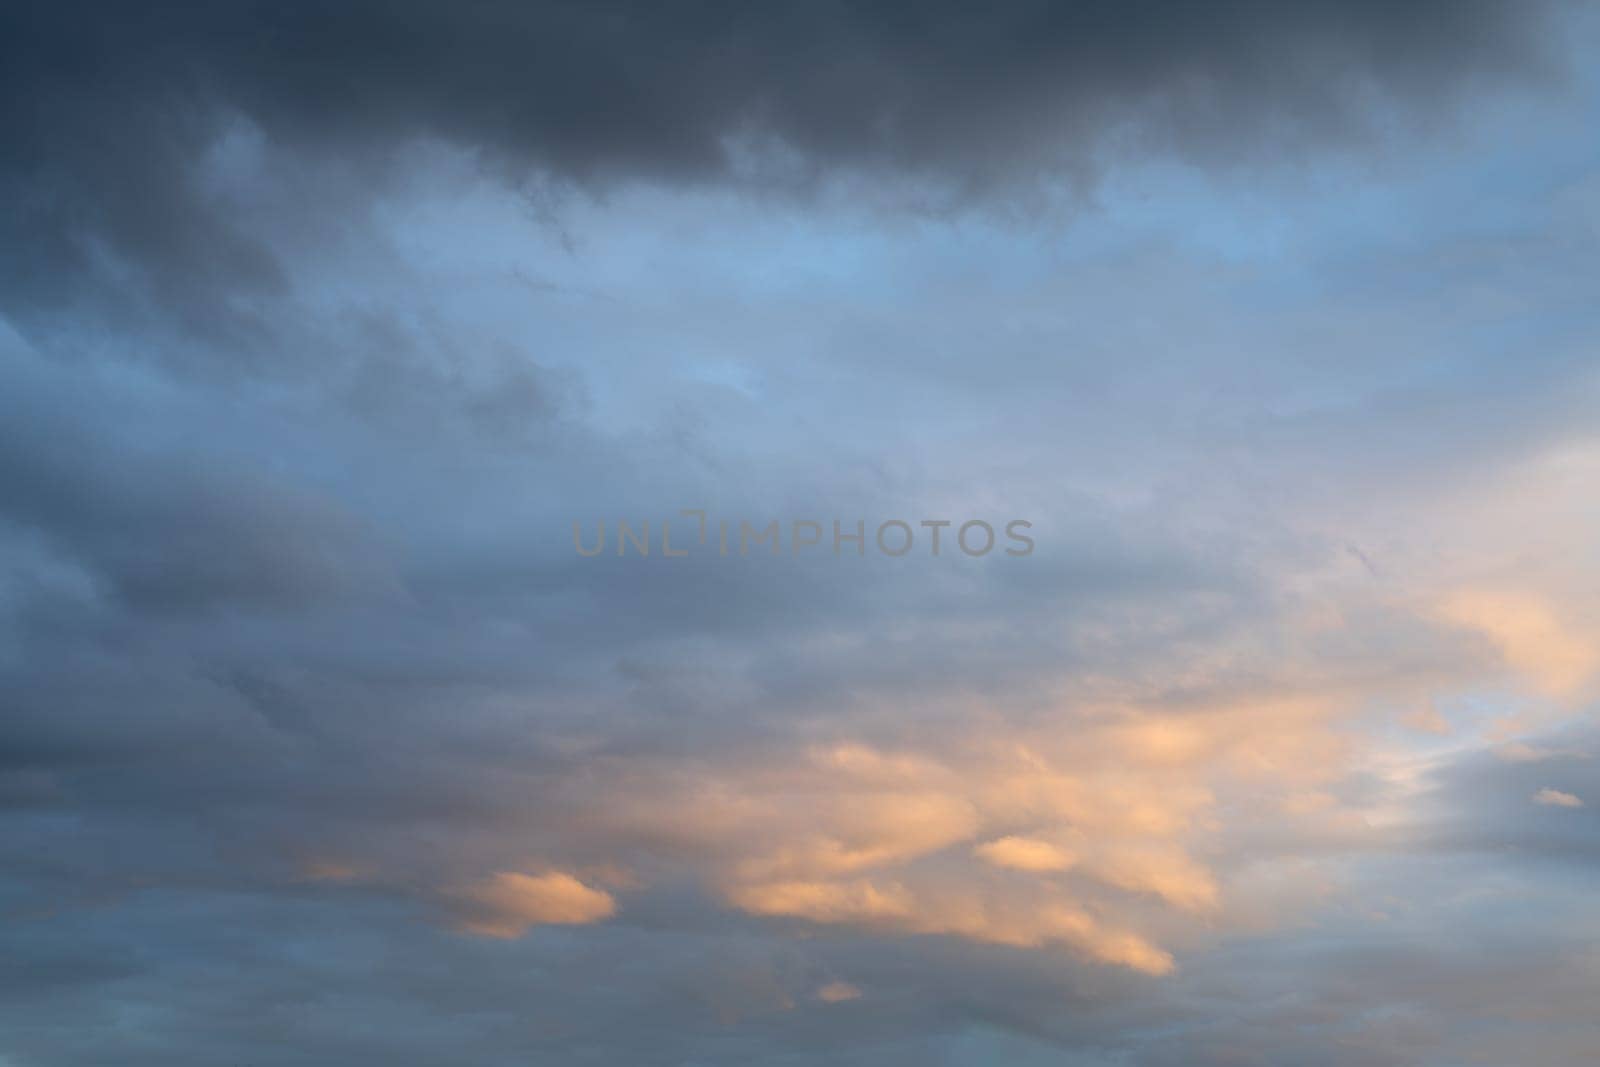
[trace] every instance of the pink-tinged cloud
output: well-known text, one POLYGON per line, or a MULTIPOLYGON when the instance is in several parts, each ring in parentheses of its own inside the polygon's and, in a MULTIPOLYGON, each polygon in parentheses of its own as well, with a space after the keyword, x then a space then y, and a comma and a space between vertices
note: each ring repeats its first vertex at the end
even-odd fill
POLYGON ((610 893, 588 886, 570 874, 556 871, 538 875, 504 871, 458 892, 459 913, 455 924, 458 929, 482 936, 498 938, 517 938, 536 925, 583 925, 601 921, 615 914, 616 904, 610 893))
POLYGON ((975 846, 974 855, 995 866, 1027 872, 1047 872, 1064 871, 1076 863, 1076 857, 1069 851, 1046 841, 1016 836, 1007 836, 975 846))
POLYGON ((818 1000, 827 1003, 841 1003, 860 999, 863 991, 851 983, 836 980, 823 985, 817 990, 815 995, 818 1000))
POLYGON ((1524 592, 1469 590, 1452 595, 1442 607, 1442 617, 1450 622, 1474 629, 1487 636, 1511 668, 1527 678, 1542 693, 1557 700, 1574 700, 1581 695, 1600 670, 1600 646, 1591 630, 1564 616, 1561 607, 1548 598, 1524 592))
POLYGON ((1540 805, 1573 809, 1583 808, 1585 805, 1582 799, 1570 793, 1546 787, 1538 791, 1533 798, 1534 802, 1540 805))
POLYGON ((813 923, 848 925, 885 932, 950 935, 980 942, 1030 949, 1060 944, 1090 959, 1154 975, 1169 974, 1175 967, 1172 956, 1134 932, 1109 925, 1072 900, 1052 892, 1026 897, 997 897, 959 885, 937 884, 915 891, 897 882, 876 884, 866 879, 843 882, 792 882, 734 887, 728 894, 733 905, 751 914, 802 919, 813 923))

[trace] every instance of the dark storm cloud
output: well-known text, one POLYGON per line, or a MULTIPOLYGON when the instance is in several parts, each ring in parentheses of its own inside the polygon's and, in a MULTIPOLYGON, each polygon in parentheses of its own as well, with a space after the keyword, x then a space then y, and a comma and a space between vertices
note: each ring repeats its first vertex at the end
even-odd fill
POLYGON ((459 143, 514 174, 540 172, 585 182, 624 178, 696 181, 746 177, 801 181, 842 168, 925 176, 949 194, 1017 183, 1041 172, 1088 173, 1103 135, 1121 129, 1135 147, 1209 159, 1346 137, 1381 122, 1374 103, 1404 115, 1428 114, 1473 81, 1524 78, 1541 72, 1539 18, 1530 5, 1476 2, 1282 4, 1235 2, 924 4, 697 5, 520 3, 186 4, 16 3, 0 15, 0 191, 9 208, 0 240, 0 288, 13 315, 33 300, 82 299, 82 272, 113 260, 149 271, 146 298, 202 326, 218 324, 217 298, 237 286, 269 293, 287 284, 278 263, 207 186, 198 164, 228 123, 244 118, 277 144, 333 153, 378 178, 391 149, 419 136, 459 143))

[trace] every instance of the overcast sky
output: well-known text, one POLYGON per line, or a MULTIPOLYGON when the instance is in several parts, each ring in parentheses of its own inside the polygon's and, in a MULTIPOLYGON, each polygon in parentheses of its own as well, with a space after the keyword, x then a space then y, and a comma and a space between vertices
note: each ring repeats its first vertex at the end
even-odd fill
POLYGON ((1573 1067, 1600 1059, 1600 496, 1600 21, 1579 7, 1517 2, 743 3, 20 3, 0 7, 0 1067, 370 1065, 1278 1067, 1573 1067), (781 552, 737 551, 739 522, 780 524, 781 552), (617 554, 617 520, 652 527, 652 555, 617 554), (895 518, 912 528, 912 551, 886 555, 873 532, 895 518), (998 534, 981 557, 954 541, 970 519, 998 534), (796 520, 817 523, 820 545, 793 545, 796 520))

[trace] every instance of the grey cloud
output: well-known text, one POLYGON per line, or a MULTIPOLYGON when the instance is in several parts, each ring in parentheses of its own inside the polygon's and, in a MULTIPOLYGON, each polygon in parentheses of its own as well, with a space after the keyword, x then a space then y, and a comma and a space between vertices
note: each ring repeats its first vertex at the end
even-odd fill
POLYGON ((9 1022, 7 1052, 24 1063, 98 1064, 111 1043, 124 1063, 200 1064, 245 1055, 259 1063, 516 1063, 544 1055, 570 1064, 803 1063, 982 1065, 992 1062, 1150 1067, 1307 1064, 1365 1067, 1514 1062, 1549 1067, 1581 1063, 1590 1034, 1583 1024, 1594 990, 1581 949, 1555 938, 1460 924, 1461 913, 1389 927, 1337 926, 1306 934, 1292 951, 1271 942, 1235 942, 1167 983, 1076 970, 1057 957, 929 940, 890 947, 869 938, 788 940, 756 928, 695 929, 678 920, 669 931, 630 921, 575 933, 546 928, 517 943, 470 941, 418 925, 405 902, 366 899, 350 891, 264 894, 145 892, 117 911, 82 911, 14 928, 0 972, 0 1018, 9 1022), (830 1006, 810 996, 824 980, 842 976, 864 991, 860 1000, 830 1006))
MULTIPOLYGON (((1431 113, 1475 82, 1546 80, 1553 68, 1540 9, 1500 3, 1152 3, 998 4, 820 4, 795 6, 512 3, 200 4, 25 3, 9 5, 0 28, 0 191, 10 206, 1 242, 0 286, 14 315, 37 303, 82 308, 88 274, 142 271, 148 284, 135 291, 108 284, 96 296, 133 312, 174 309, 188 325, 240 335, 239 309, 225 310, 230 292, 282 293, 289 284, 280 262, 206 179, 202 164, 231 123, 250 122, 275 144, 343 159, 368 189, 392 169, 394 150, 415 138, 439 138, 481 153, 489 165, 587 183, 636 178, 688 182, 751 178, 750 153, 775 144, 789 180, 849 169, 892 171, 961 193, 1093 170, 1105 136, 1131 122, 1144 149, 1209 159, 1287 149, 1368 132, 1376 99, 1402 114, 1431 113)), ((305 189, 301 210, 327 214, 331 187, 305 189)))
POLYGON ((1507 854, 1576 879, 1592 878, 1600 862, 1600 815, 1589 807, 1577 808, 1538 805, 1533 798, 1543 789, 1554 789, 1583 799, 1600 798, 1600 761, 1592 755, 1600 752, 1600 734, 1586 725, 1536 739, 1536 748, 1550 753, 1548 758, 1523 762, 1487 751, 1452 763, 1436 772, 1434 803, 1441 815, 1426 822, 1417 844, 1444 854, 1507 854))
POLYGON ((208 463, 204 425, 191 440, 156 446, 128 438, 119 426, 78 422, 75 405, 83 401, 23 386, 18 373, 15 389, 0 402, 0 485, 10 522, 57 535, 56 543, 106 585, 108 594, 149 609, 259 600, 287 603, 337 594, 358 585, 381 586, 386 576, 357 524, 330 499, 280 484, 263 471, 208 463))

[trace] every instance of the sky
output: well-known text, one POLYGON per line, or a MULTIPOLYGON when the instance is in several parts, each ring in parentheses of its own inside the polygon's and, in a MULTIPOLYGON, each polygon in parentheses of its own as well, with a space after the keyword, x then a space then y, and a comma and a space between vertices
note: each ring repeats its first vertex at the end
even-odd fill
POLYGON ((1565 3, 697 3, 16 3, 0 14, 0 1067, 379 1064, 958 1067, 1574 1067, 1600 1060, 1600 302, 1600 20, 1565 3))

